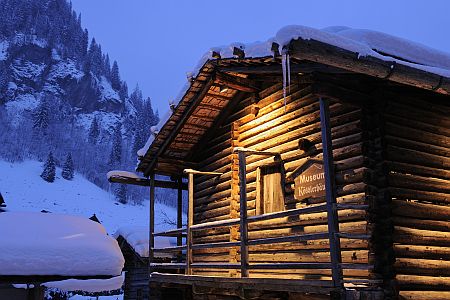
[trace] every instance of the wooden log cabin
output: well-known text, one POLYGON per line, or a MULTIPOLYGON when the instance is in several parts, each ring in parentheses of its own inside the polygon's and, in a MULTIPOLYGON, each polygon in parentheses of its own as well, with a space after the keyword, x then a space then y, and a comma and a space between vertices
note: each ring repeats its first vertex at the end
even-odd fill
POLYGON ((163 297, 169 289, 181 289, 185 298, 204 299, 423 299, 450 299, 450 89, 450 78, 394 53, 362 56, 354 51, 322 40, 297 36, 284 45, 272 43, 272 55, 253 56, 246 54, 246 49, 234 48, 234 57, 223 58, 217 51, 203 65, 174 110, 141 158, 138 168, 148 179, 152 208, 154 204, 155 174, 188 179, 188 225, 169 232, 153 232, 154 212, 150 211, 150 269, 163 268, 181 270, 176 274, 153 272, 150 277, 153 294, 163 297), (186 261, 165 264, 151 263, 155 252, 185 252, 186 261), (187 237, 175 247, 160 249, 154 247, 153 238, 160 235, 187 237), (283 86, 283 64, 288 67, 283 86))

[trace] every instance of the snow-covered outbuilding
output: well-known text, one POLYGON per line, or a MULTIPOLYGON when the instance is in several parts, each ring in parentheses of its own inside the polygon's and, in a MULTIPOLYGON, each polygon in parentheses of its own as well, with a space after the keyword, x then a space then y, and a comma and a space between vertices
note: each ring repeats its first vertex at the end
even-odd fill
POLYGON ((330 297, 337 299, 450 299, 450 239, 448 223, 450 216, 450 55, 417 43, 375 31, 336 27, 319 30, 302 26, 287 26, 265 42, 214 48, 204 56, 169 113, 138 154, 140 158, 137 170, 150 188, 150 267, 154 270, 163 268, 180 270, 178 275, 168 271, 151 273, 150 280, 154 292, 184 288, 184 295, 201 294, 211 298, 223 296, 240 298, 323 299, 330 297), (166 232, 154 232, 154 191, 157 174, 174 178, 187 177, 189 198, 187 226, 166 232), (155 261, 155 253, 185 251, 187 259, 181 263, 160 264, 155 261), (186 244, 158 249, 154 242, 155 236, 186 236, 186 244))
MULTIPOLYGON (((125 226, 120 228, 119 228, 115 235, 125 259, 125 264, 124 269, 125 273, 124 290, 124 300, 131 299, 141 300, 145 299, 149 299, 149 266, 148 262, 149 254, 149 231, 148 227, 142 226, 125 226)), ((176 240, 166 237, 156 237, 155 242, 155 246, 163 248, 168 247, 172 247, 176 245, 176 240)), ((176 259, 175 255, 156 255, 155 258, 160 263, 169 263, 176 259)))
POLYGON ((83 290, 85 286, 90 291, 100 292, 106 289, 120 289, 123 282, 121 274, 124 263, 124 259, 117 242, 113 237, 108 236, 103 226, 98 223, 82 217, 50 213, 28 212, 5 212, 0 214, 0 281, 3 287, 0 291, 0 295, 14 294, 13 299, 21 299, 21 293, 4 287, 14 284, 33 284, 32 291, 23 292, 25 299, 41 299, 43 295, 42 290, 44 286, 58 288, 65 290, 83 290))

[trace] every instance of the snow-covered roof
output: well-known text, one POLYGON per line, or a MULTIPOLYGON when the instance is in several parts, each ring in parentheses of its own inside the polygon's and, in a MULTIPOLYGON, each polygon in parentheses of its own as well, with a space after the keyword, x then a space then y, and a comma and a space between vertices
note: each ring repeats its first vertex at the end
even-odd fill
POLYGON ((106 279, 89 279, 85 280, 75 279, 68 279, 66 280, 47 282, 40 285, 49 288, 55 288, 61 291, 81 291, 93 293, 98 292, 111 291, 119 289, 122 287, 124 280, 124 272, 119 276, 106 279))
MULTIPOLYGON (((134 250, 138 254, 142 257, 149 257, 149 228, 144 226, 125 226, 120 228, 114 235, 117 239, 121 235, 134 250)), ((157 236, 155 239, 155 248, 164 248, 174 246, 176 246, 176 242, 174 238, 157 236)), ((157 256, 159 255, 155 254, 157 256)))
POLYGON ((6 212, 0 214, 0 275, 18 275, 22 276, 29 275, 88 276, 115 276, 120 274, 124 264, 124 259, 116 240, 108 235, 102 225, 85 218, 74 216, 50 213, 24 212, 6 212))
MULTIPOLYGON (((290 25, 282 28, 272 37, 266 41, 250 43, 246 44, 242 43, 233 43, 227 46, 214 47, 204 54, 190 74, 195 77, 207 62, 214 59, 212 56, 213 52, 220 53, 221 59, 234 58, 233 49, 236 47, 244 50, 246 58, 268 57, 273 55, 272 48, 273 43, 278 44, 280 49, 287 48, 292 41, 300 39, 305 40, 314 40, 346 50, 353 52, 358 54, 358 58, 365 57, 373 57, 388 62, 396 63, 445 77, 450 78, 450 54, 424 45, 419 43, 384 33, 365 29, 354 29, 343 26, 335 26, 322 29, 317 29, 299 25, 290 25)), ((145 155, 155 139, 155 135, 151 135, 143 147, 137 152, 139 158, 145 155)), ((191 83, 186 83, 172 104, 178 105, 181 100, 187 93, 191 83)), ((161 118, 157 128, 161 130, 173 114, 170 108, 167 113, 161 118)))

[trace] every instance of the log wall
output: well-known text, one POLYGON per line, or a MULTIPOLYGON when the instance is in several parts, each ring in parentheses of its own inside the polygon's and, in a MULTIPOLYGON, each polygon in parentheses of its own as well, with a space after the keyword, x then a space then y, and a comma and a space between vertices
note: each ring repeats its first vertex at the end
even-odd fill
MULTIPOLYGON (((266 89, 260 93, 260 99, 256 104, 253 97, 240 102, 222 125, 199 152, 198 156, 202 171, 211 171, 224 173, 221 177, 199 176, 195 177, 195 191, 194 224, 237 217, 239 209, 238 170, 237 161, 232 152, 233 147, 237 146, 280 153, 284 168, 287 177, 310 157, 321 157, 322 148, 320 131, 319 102, 317 96, 312 96, 310 86, 292 84, 285 105, 281 83, 266 89), (298 145, 299 139, 309 139, 315 146, 306 152, 299 149, 298 145)), ((364 109, 339 102, 332 102, 330 106, 333 144, 333 154, 336 166, 337 203, 367 204, 375 199, 378 189, 375 183, 376 169, 372 161, 379 156, 381 151, 375 137, 368 135, 371 120, 363 118, 364 109)), ((250 262, 330 262, 328 239, 298 243, 288 243, 248 247, 250 262)), ((293 234, 327 232, 327 218, 324 212, 253 223, 249 227, 249 239, 283 236, 293 234)), ((339 211, 340 230, 347 233, 368 234, 372 230, 367 211, 349 209, 339 211)), ((341 243, 343 262, 367 264, 372 260, 370 241, 342 238, 341 243)), ((247 156, 247 182, 248 216, 255 215, 257 167, 274 162, 273 157, 247 156)), ((250 277, 261 277, 326 279, 331 279, 331 270, 278 270, 250 271, 250 277)), ((239 248, 233 251, 221 248, 194 251, 194 262, 239 262, 239 248)), ((230 228, 226 227, 196 232, 193 243, 236 241, 238 233, 238 226, 230 228)), ((325 201, 324 197, 300 202, 295 200, 292 187, 293 179, 285 181, 285 203, 286 209, 311 206, 325 201)), ((373 271, 364 270, 344 270, 345 279, 365 279, 372 277, 373 271)), ((225 270, 195 270, 193 274, 231 276, 237 275, 238 271, 232 272, 225 270)))
POLYGON ((448 104, 434 102, 432 98, 412 99, 398 98, 388 101, 383 113, 385 163, 384 167, 387 177, 387 195, 392 201, 393 248, 395 255, 394 268, 400 299, 450 299, 450 131, 450 108, 448 104))

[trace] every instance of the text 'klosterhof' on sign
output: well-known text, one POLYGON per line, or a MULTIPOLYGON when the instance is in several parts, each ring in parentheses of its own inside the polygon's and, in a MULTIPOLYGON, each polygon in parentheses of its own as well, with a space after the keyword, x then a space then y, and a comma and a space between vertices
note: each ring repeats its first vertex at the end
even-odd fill
POLYGON ((294 186, 295 192, 294 196, 298 200, 309 198, 313 198, 325 196, 325 179, 323 165, 324 164, 315 162, 306 167, 302 172, 295 174, 294 186))

